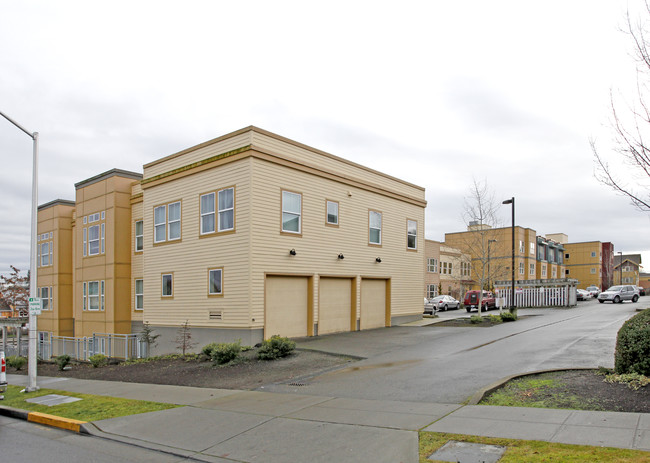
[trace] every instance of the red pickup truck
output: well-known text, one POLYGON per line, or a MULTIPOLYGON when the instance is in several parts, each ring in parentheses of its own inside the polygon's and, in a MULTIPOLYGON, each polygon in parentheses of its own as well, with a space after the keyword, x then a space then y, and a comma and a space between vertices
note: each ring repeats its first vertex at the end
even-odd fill
MULTIPOLYGON (((464 304, 467 312, 471 312, 473 310, 477 310, 479 302, 480 292, 479 290, 471 290, 466 293, 464 299, 464 304)), ((496 309, 496 300, 492 292, 488 291, 483 291, 482 298, 482 311, 486 311, 492 309, 496 309)))

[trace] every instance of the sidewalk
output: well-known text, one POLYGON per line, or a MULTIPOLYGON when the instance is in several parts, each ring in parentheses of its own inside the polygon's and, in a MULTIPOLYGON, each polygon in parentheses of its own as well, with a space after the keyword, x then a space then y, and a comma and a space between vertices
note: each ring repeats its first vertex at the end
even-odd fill
MULTIPOLYGON (((418 459, 418 430, 564 443, 637 449, 650 451, 650 414, 559 410, 370 400, 259 392, 57 378, 38 377, 39 387, 75 392, 180 404, 186 407, 93 422, 84 426, 90 434, 209 462, 284 462, 289 461, 332 462, 354 462, 359 461, 416 463, 418 459)), ((9 384, 24 386, 28 383, 25 375, 8 375, 9 384)))

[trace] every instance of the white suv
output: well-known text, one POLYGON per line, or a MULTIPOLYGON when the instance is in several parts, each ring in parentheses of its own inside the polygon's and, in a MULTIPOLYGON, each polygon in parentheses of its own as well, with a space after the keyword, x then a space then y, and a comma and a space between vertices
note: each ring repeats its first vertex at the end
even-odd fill
POLYGON ((639 296, 639 290, 635 286, 627 285, 621 285, 617 286, 613 286, 598 295, 598 299, 599 303, 603 303, 606 301, 610 301, 614 303, 620 303, 626 300, 630 300, 634 303, 638 302, 639 296))

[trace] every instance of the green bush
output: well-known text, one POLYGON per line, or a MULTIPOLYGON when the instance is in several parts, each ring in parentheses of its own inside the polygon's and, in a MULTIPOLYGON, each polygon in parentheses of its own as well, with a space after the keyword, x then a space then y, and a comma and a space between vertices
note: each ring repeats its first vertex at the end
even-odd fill
POLYGON ((650 376, 650 310, 646 309, 625 322, 618 332, 615 353, 615 371, 618 375, 633 373, 646 376, 650 376))
POLYGON ((272 360, 287 356, 295 349, 296 343, 286 337, 282 337, 278 335, 273 335, 271 338, 264 341, 258 351, 258 358, 262 360, 272 360))
POLYGON ((483 322, 483 320, 482 316, 478 315, 472 315, 470 318, 470 322, 473 324, 479 324, 483 322))
POLYGON ((27 359, 25 357, 17 356, 10 356, 6 358, 6 362, 7 366, 13 367, 17 370, 21 370, 23 366, 27 363, 27 359))
POLYGON ((219 344, 219 343, 214 342, 209 344, 208 344, 202 348, 202 353, 209 359, 211 359, 213 350, 216 349, 219 344))
POLYGON ((495 323, 501 323, 502 321, 500 315, 490 314, 488 317, 490 322, 495 323))
POLYGON ((71 359, 70 355, 65 354, 57 357, 56 358, 56 363, 58 366, 60 371, 63 371, 68 364, 70 363, 71 359))
POLYGON ((215 346, 211 351, 211 358, 214 364, 217 365, 225 364, 234 360, 238 357, 242 350, 241 344, 241 340, 230 343, 220 343, 215 346))
POLYGON ((89 360, 94 368, 102 367, 103 366, 107 365, 108 361, 108 359, 105 355, 101 354, 96 354, 89 357, 89 360))
POLYGON ((516 312, 513 313, 509 312, 502 312, 500 315, 501 320, 504 322, 512 322, 517 320, 517 316, 516 312))

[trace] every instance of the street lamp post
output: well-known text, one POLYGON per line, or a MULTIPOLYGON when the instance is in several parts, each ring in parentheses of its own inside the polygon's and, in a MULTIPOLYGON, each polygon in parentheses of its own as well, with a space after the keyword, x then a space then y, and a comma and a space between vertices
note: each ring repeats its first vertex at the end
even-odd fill
POLYGON ((622 266, 623 262, 622 255, 622 251, 617 252, 619 255, 619 280, 618 284, 621 285, 623 284, 622 277, 622 266))
POLYGON ((510 302, 510 312, 513 313, 515 312, 515 304, 514 300, 515 292, 515 197, 510 198, 512 199, 504 200, 501 204, 511 204, 512 218, 511 224, 512 232, 512 257, 511 264, 512 284, 510 302))
POLYGON ((487 272, 488 276, 487 281, 487 290, 489 291, 491 290, 490 283, 490 245, 491 243, 495 243, 498 241, 494 239, 490 239, 492 240, 488 240, 487 259, 487 272))
MULTIPOLYGON (((37 297, 37 254, 36 245, 37 223, 38 183, 38 144, 39 136, 38 132, 31 133, 4 113, 0 112, 1 117, 2 116, 30 137, 33 141, 33 164, 32 187, 31 224, 30 253, 30 286, 29 293, 31 299, 37 297)), ((29 309, 29 332, 28 355, 28 385, 25 389, 26 392, 32 392, 38 390, 36 382, 37 374, 37 317, 29 309)))

